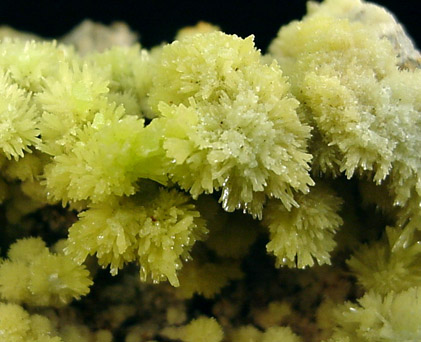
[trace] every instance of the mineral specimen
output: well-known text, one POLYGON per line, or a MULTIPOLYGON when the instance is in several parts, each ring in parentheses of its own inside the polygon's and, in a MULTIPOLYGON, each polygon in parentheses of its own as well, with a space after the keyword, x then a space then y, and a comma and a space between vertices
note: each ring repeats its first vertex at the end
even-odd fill
POLYGON ((173 42, 147 50, 133 43, 136 36, 122 23, 109 28, 88 22, 58 43, 5 28, 0 33, 0 266, 0 340, 10 342, 105 342, 109 341, 260 342, 322 341, 326 342, 421 341, 420 289, 421 233, 421 57, 401 25, 383 7, 357 0, 326 0, 322 3, 309 3, 306 17, 282 27, 264 56, 254 45, 253 37, 242 38, 221 32, 218 27, 205 23, 180 30, 173 42))

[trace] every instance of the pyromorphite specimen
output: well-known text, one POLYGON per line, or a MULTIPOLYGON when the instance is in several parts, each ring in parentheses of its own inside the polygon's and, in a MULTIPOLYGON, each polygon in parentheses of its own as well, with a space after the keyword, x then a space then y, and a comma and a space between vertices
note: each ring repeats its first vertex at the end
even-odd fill
POLYGON ((132 43, 135 36, 120 24, 108 28, 86 22, 63 44, 38 39, 6 29, 0 31, 0 38, 12 34, 17 39, 3 38, 0 42, 0 327, 0 340, 11 342, 137 342, 141 341, 228 342, 372 342, 376 341, 405 342, 421 340, 420 288, 421 205, 421 86, 420 55, 397 21, 384 8, 357 0, 327 0, 322 3, 309 3, 307 16, 282 27, 264 56, 254 45, 253 37, 242 38, 221 32, 218 27, 205 23, 180 30, 174 41, 148 51, 132 43))

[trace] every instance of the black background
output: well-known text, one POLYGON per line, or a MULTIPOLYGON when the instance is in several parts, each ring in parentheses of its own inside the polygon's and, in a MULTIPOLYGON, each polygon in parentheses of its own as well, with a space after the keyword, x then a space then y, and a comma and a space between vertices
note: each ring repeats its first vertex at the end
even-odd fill
MULTIPOLYGON (((249 1, 245 0, 207 1, 157 1, 149 0, 113 1, 109 0, 97 1, 44 1, 0 0, 0 23, 22 30, 33 32, 46 37, 59 37, 67 32, 84 19, 89 18, 107 24, 117 20, 124 21, 139 34, 142 45, 147 48, 165 41, 171 41, 177 29, 187 25, 192 25, 203 20, 219 25, 224 32, 235 33, 243 37, 254 34, 257 47, 265 50, 270 41, 274 38, 280 26, 285 24, 294 19, 299 19, 305 12, 305 0, 273 0, 249 1)), ((379 0, 375 2, 390 9, 405 26, 418 45, 421 46, 421 33, 418 27, 418 23, 421 19, 421 11, 418 5, 418 0, 379 0)))

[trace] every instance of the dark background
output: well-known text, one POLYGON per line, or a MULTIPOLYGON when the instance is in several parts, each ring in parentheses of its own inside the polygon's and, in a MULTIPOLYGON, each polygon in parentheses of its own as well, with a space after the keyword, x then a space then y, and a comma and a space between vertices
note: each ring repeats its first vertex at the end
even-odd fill
MULTIPOLYGON (((149 47, 165 41, 171 41, 177 29, 187 25, 192 25, 203 20, 219 25, 224 32, 235 33, 243 37, 254 34, 257 47, 265 50, 270 41, 274 38, 280 26, 285 24, 294 19, 299 19, 305 12, 305 0, 265 0, 257 1, 251 0, 201 1, 197 0, 193 2, 177 0, 173 1, 134 0, 128 1, 109 0, 95 1, 62 1, 58 0, 44 1, 0 0, 0 24, 5 24, 21 30, 33 32, 46 37, 59 37, 67 32, 84 19, 89 18, 107 24, 117 20, 128 22, 130 27, 140 35, 142 46, 149 47)), ((379 0, 375 2, 390 9, 405 26, 418 45, 421 46, 421 33, 418 29, 418 23, 421 19, 421 11, 418 4, 419 0, 379 0)))

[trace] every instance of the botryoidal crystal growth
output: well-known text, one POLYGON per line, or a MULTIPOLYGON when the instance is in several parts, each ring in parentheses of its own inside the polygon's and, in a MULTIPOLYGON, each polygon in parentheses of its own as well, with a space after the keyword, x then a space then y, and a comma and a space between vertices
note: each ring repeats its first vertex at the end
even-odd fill
POLYGON ((254 46, 253 36, 245 38, 226 34, 208 22, 179 30, 174 41, 147 50, 135 43, 135 35, 122 23, 108 27, 86 22, 58 43, 3 27, 0 36, 0 339, 9 342, 105 342, 109 341, 258 342, 367 342, 378 341, 405 342, 421 340, 420 288, 421 234, 421 57, 399 23, 382 7, 359 0, 326 0, 321 3, 309 2, 306 16, 281 27, 265 55, 254 46), (91 38, 101 36, 101 43, 91 38))

